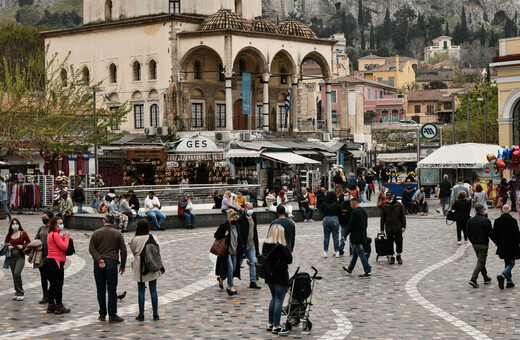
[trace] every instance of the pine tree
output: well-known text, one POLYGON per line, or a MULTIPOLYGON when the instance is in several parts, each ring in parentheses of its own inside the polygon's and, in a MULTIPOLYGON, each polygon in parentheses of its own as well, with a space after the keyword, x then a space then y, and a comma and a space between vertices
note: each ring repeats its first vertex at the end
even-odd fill
POLYGON ((486 42, 486 33, 483 22, 481 25, 480 38, 480 42, 481 46, 485 46, 486 42))
POLYGON ((462 41, 460 24, 458 21, 457 25, 456 25, 452 35, 453 39, 453 43, 456 45, 460 45, 463 41, 462 41))
POLYGON ((360 27, 364 27, 364 13, 363 4, 363 0, 358 0, 358 23, 360 27))
POLYGON ((463 43, 469 40, 469 32, 466 17, 465 7, 463 7, 461 16, 460 31, 460 36, 461 42, 459 43, 463 43))
POLYGON ((366 44, 364 28, 362 27, 360 28, 361 38, 361 49, 364 50, 366 49, 366 44))
POLYGON ((375 49, 375 43, 374 28, 372 23, 371 22, 370 33, 370 49, 375 49))
POLYGON ((392 21, 390 17, 390 14, 389 9, 387 6, 383 24, 383 28, 382 32, 381 37, 383 41, 388 40, 391 38, 392 34, 392 21))
POLYGON ((445 34, 446 36, 450 36, 450 32, 449 25, 448 21, 446 21, 445 28, 445 34))
POLYGON ((490 35, 489 43, 489 47, 495 47, 496 45, 496 39, 494 30, 491 30, 490 35))

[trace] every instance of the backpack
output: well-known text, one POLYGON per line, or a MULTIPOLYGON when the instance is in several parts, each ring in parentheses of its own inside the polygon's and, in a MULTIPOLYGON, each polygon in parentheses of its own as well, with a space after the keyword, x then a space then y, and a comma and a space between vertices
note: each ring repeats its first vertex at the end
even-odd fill
POLYGON ((73 240, 70 236, 69 238, 69 242, 67 250, 65 251, 65 255, 67 256, 71 256, 75 254, 75 249, 73 240))
POLYGON ((155 241, 153 235, 149 235, 149 238, 145 244, 144 248, 140 254, 141 264, 141 280, 143 275, 145 275, 150 272, 155 272, 160 271, 163 267, 159 247, 155 241))
POLYGON ((257 257, 257 261, 256 265, 255 263, 257 276, 260 278, 266 279, 270 279, 273 275, 273 266, 270 261, 270 254, 278 247, 278 243, 267 255, 263 255, 261 254, 257 257))

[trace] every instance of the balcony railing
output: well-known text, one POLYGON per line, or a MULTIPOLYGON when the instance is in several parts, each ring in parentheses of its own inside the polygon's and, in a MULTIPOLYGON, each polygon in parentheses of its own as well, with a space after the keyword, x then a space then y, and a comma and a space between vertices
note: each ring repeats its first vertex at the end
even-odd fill
POLYGON ((225 127, 226 122, 222 121, 219 125, 216 118, 183 118, 176 120, 177 128, 181 131, 207 131, 226 130, 226 125, 225 127))

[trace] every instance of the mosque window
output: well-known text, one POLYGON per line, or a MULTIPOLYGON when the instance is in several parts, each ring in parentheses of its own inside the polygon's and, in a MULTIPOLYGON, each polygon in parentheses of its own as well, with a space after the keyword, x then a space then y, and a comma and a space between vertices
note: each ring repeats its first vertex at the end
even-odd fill
POLYGON ((169 13, 174 14, 180 14, 180 0, 169 0, 169 13))
POLYGON ((140 81, 141 79, 141 64, 137 61, 136 60, 133 64, 133 80, 136 81, 140 81))
POLYGON ((194 63, 194 79, 202 79, 202 69, 201 64, 199 60, 195 60, 194 63))
POLYGON ((149 63, 149 80, 156 80, 157 78, 157 65, 156 61, 152 59, 149 63))
POLYGON ((113 7, 112 0, 107 0, 105 4, 105 19, 108 20, 112 20, 112 9, 113 7))
POLYGON ((117 71, 117 67, 116 65, 112 63, 109 67, 110 77, 110 83, 117 83, 118 79, 117 71))

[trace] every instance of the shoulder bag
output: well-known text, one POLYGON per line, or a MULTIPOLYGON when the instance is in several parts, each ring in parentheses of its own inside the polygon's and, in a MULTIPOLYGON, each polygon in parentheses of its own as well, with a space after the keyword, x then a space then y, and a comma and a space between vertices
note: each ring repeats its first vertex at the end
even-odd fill
POLYGON ((215 240, 209 252, 217 256, 222 256, 226 255, 227 251, 228 243, 228 237, 225 237, 219 240, 215 239, 215 240))
POLYGON ((450 209, 447 213, 446 220, 446 224, 451 225, 455 222, 455 211, 452 209, 450 209), (453 223, 448 223, 448 221, 450 221, 453 223))
POLYGON ((260 278, 266 279, 270 279, 273 275, 273 271, 274 267, 275 266, 271 265, 270 258, 271 253, 280 245, 278 243, 266 256, 261 254, 262 255, 259 255, 257 259, 257 263, 255 263, 257 276, 260 278))

